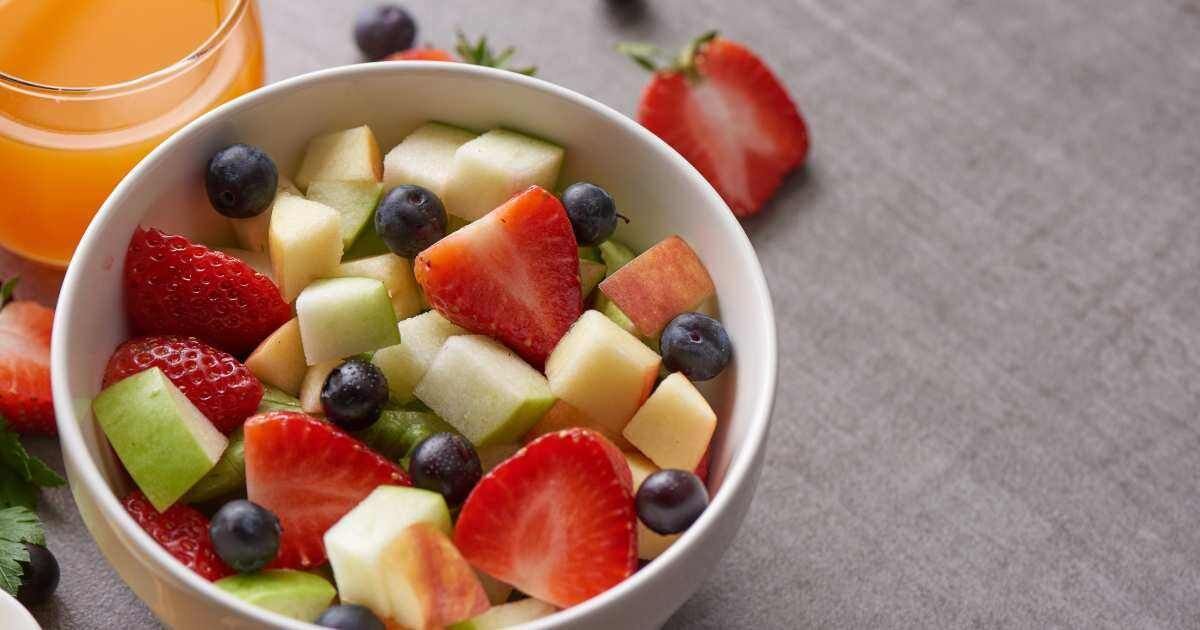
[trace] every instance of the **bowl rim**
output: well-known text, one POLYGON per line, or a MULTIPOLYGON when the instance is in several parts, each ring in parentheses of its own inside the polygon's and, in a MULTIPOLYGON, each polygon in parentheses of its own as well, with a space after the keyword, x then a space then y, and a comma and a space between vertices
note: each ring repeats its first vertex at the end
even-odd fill
MULTIPOLYGON (((72 258, 73 262, 88 259, 99 245, 109 218, 117 213, 138 179, 154 168, 159 159, 187 138, 204 132, 230 114, 271 100, 276 94, 349 79, 364 80, 374 76, 413 75, 454 75, 460 78, 496 80, 550 95, 601 117, 639 138, 657 158, 671 163, 722 207, 726 205, 712 185, 675 150, 630 117, 599 101, 548 81, 504 70, 451 62, 423 61, 396 61, 365 63, 328 68, 281 80, 227 102, 184 126, 149 153, 120 182, 95 215, 72 258)), ((778 377, 777 334, 773 307, 767 283, 753 246, 731 211, 717 217, 719 227, 730 235, 738 255, 751 271, 749 280, 758 303, 746 306, 759 311, 766 321, 763 353, 754 359, 763 363, 767 379, 746 385, 752 401, 743 447, 732 454, 721 488, 710 505, 680 540, 647 566, 609 590, 589 600, 525 627, 565 627, 615 605, 680 561, 704 535, 718 526, 718 518, 738 494, 752 490, 757 478, 755 463, 765 445, 778 377)), ((225 592, 176 561, 133 521, 103 478, 98 465, 85 446, 72 396, 61 376, 51 379, 60 443, 65 461, 74 464, 72 483, 82 485, 108 524, 161 570, 209 604, 226 608, 268 626, 300 630, 315 627, 252 605, 225 592)), ((56 341, 65 337, 69 322, 64 318, 55 318, 52 338, 51 375, 66 375, 70 359, 67 348, 56 341)), ((85 276, 80 264, 71 264, 67 269, 58 307, 61 312, 74 311, 77 288, 85 276)))

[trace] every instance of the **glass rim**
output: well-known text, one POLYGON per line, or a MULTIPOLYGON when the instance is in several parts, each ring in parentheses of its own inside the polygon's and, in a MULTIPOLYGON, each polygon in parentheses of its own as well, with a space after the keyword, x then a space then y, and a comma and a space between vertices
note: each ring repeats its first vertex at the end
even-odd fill
POLYGON ((150 84, 177 74, 193 66, 207 56, 223 42, 240 20, 251 0, 233 0, 232 8, 213 32, 194 50, 185 57, 153 71, 125 81, 95 86, 58 86, 33 81, 0 71, 0 85, 23 91, 31 91, 37 95, 64 98, 116 94, 150 84))

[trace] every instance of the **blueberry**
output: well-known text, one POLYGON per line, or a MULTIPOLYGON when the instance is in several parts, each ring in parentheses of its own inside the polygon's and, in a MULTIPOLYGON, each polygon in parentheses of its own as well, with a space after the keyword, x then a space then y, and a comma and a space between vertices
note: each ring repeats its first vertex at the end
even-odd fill
POLYGON ((636 495, 636 508, 639 519, 650 529, 662 535, 676 534, 688 529, 707 507, 708 501, 707 491, 702 481, 692 472, 675 469, 664 469, 649 475, 643 482, 636 495))
POLYGON ((441 200, 432 192, 422 187, 413 185, 403 185, 394 189, 382 198, 376 209, 375 228, 377 233, 393 253, 410 259, 445 236, 447 232, 447 215, 441 200))
POLYGON ((211 520, 210 536, 217 555, 232 568, 241 573, 250 573, 260 570, 276 558, 279 549, 281 526, 277 517, 270 511, 250 501, 238 499, 228 502, 218 510, 211 520))
POLYGON ((219 151, 210 158, 206 168, 205 185, 210 204, 221 214, 234 219, 244 219, 259 215, 269 207, 275 197, 278 181, 278 171, 272 159, 258 148, 244 144, 234 144, 219 151))
POLYGON ((48 600, 55 590, 58 584, 60 576, 60 568, 54 556, 45 546, 28 543, 23 544, 30 558, 28 562, 21 562, 21 581, 16 597, 23 604, 27 606, 40 604, 48 600))
POLYGON ((605 190, 591 183, 580 182, 571 185, 563 193, 561 199, 571 223, 577 242, 581 246, 594 246, 606 240, 615 232, 618 216, 614 200, 605 190))
POLYGON ((469 441, 457 434, 443 432, 434 434, 419 442, 411 453, 409 471, 413 484, 417 487, 440 493, 451 508, 461 505, 482 476, 482 469, 479 457, 469 441))
POLYGON ((326 610, 313 622, 318 626, 343 630, 385 630, 385 626, 377 616, 369 609, 360 605, 346 604, 332 606, 326 610))
POLYGON ((369 59, 380 59, 390 54, 411 48, 416 37, 416 24, 410 13, 400 6, 386 4, 362 9, 356 19, 354 30, 355 40, 360 51, 369 59))
POLYGON ((682 372, 690 381, 703 381, 715 377, 728 365, 732 355, 732 343, 720 322, 701 313, 689 312, 679 315, 670 321, 661 333, 660 350, 666 369, 673 372, 682 372))
POLYGON ((345 430, 354 431, 365 429, 377 421, 389 397, 388 383, 382 372, 373 364, 361 359, 349 359, 334 369, 324 381, 320 396, 321 403, 326 416, 334 423, 345 430))

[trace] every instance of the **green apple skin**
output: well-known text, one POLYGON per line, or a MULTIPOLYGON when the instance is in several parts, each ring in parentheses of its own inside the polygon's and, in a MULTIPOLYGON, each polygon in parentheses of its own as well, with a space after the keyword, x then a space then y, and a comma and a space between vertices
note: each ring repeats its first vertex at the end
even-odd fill
POLYGON ((553 404, 555 399, 544 376, 502 345, 484 335, 460 335, 447 340, 414 392, 417 397, 477 446, 514 442, 532 427, 553 404))
POLYGON ((424 298, 421 288, 416 282, 411 262, 407 259, 388 253, 356 260, 344 262, 334 269, 329 277, 363 277, 377 279, 383 283, 389 294, 398 320, 402 320, 418 315, 424 308, 424 298))
POLYGON ((417 443, 435 433, 444 432, 458 433, 456 430, 432 412, 412 411, 401 409, 385 409, 378 420, 368 428, 355 433, 355 437, 389 459, 397 462, 408 456, 417 443))
POLYGON ((210 501, 244 494, 246 477, 245 472, 244 443, 243 430, 240 428, 228 437, 229 442, 227 447, 212 469, 191 487, 183 497, 182 501, 189 504, 204 503, 210 501))
POLYGON ((308 364, 313 365, 335 359, 375 350, 400 343, 400 335, 393 306, 387 290, 381 281, 369 278, 334 278, 314 282, 302 291, 296 301, 302 344, 308 364))
POLYGON ((606 275, 611 275, 636 257, 636 253, 629 247, 615 240, 609 239, 598 246, 600 255, 607 268, 606 275))
POLYGON ((391 253, 386 244, 374 229, 374 212, 367 223, 367 228, 362 231, 352 245, 344 252, 343 261, 350 261, 391 253))
POLYGON ((578 251, 580 260, 586 260, 600 263, 604 262, 599 250, 597 246, 579 246, 578 251))
POLYGON ((553 614, 557 609, 549 604, 533 598, 528 598, 513 602, 494 606, 481 615, 468 620, 451 625, 447 630, 498 630, 512 627, 531 622, 553 614))
POLYGON ((368 226, 368 221, 372 221, 374 212, 383 191, 383 184, 373 181, 313 181, 308 188, 307 198, 338 210, 341 220, 341 232, 344 249, 349 249, 355 242, 366 228, 373 230, 373 225, 368 226))
POLYGON ((272 411, 294 411, 298 412, 302 410, 300 400, 296 397, 268 385, 264 385, 264 393, 256 413, 264 413, 272 411))
POLYGON ((223 578, 213 584, 219 588, 247 602, 287 617, 311 623, 329 606, 338 593, 330 582, 312 573, 293 570, 265 570, 256 573, 235 575, 223 578))
POLYGON ((579 273, 581 281, 581 296, 586 300, 587 298, 604 278, 606 273, 606 266, 602 263, 581 259, 579 263, 579 273))
POLYGON ((115 383, 98 395, 92 405, 94 414, 101 428, 133 479, 157 510, 164 511, 177 501, 214 467, 229 442, 211 423, 167 378, 159 368, 151 368, 115 383))

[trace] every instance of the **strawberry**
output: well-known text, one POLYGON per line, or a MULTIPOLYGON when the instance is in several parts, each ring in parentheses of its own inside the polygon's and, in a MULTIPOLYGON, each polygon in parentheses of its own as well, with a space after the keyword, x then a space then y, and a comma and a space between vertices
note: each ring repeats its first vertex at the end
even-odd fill
POLYGON ((536 367, 541 367, 555 345, 581 313, 580 286, 577 246, 571 224, 560 201, 542 187, 533 186, 475 222, 447 236, 419 254, 414 263, 415 276, 432 306, 448 319, 471 332, 490 335, 510 347, 536 367))
POLYGON ((17 280, 11 280, 0 287, 0 414, 14 431, 24 434, 57 435, 52 399, 49 368, 51 329, 54 311, 31 301, 18 301, 6 304, 17 280))
POLYGON ((134 233, 126 255, 124 275, 125 300, 130 323, 136 333, 147 335, 174 335, 193 336, 237 356, 244 356, 266 337, 291 318, 291 308, 281 297, 278 289, 272 281, 239 259, 191 242, 182 236, 165 234, 157 229, 138 228, 134 233))
POLYGON ((632 574, 637 568, 635 512, 631 473, 623 454, 597 432, 579 428, 550 433, 535 440, 483 477, 462 507, 455 529, 455 544, 466 559, 478 569, 534 597, 561 607, 570 607, 603 592, 632 574))
POLYGON ((141 491, 134 491, 122 500, 122 504, 138 525, 173 556, 190 569, 206 579, 214 581, 234 573, 217 555, 211 540, 208 519, 196 509, 183 504, 176 504, 160 514, 141 491))
POLYGON ((643 45, 624 45, 621 49, 655 74, 643 93, 638 110, 638 121, 682 154, 713 185, 738 217, 755 215, 781 184, 785 176, 805 160, 809 143, 805 121, 783 85, 757 55, 743 45, 717 36, 713 31, 692 42, 672 65, 659 70, 655 61, 658 51, 643 45))
POLYGON ((241 426, 244 420, 255 413, 263 395, 263 386, 244 365, 232 356, 193 337, 154 336, 134 339, 121 344, 110 358, 103 379, 103 387, 150 368, 159 367, 180 390, 222 433, 229 434, 241 426))
POLYGON ((246 480, 248 498, 276 514, 283 528, 278 556, 272 568, 310 568, 325 562, 326 556, 322 538, 327 530, 380 485, 411 485, 408 476, 398 466, 332 425, 299 412, 271 412, 250 418, 244 425, 246 480))
POLYGON ((384 58, 385 61, 404 60, 452 61, 457 61, 451 54, 443 50, 431 47, 424 47, 422 48, 413 48, 392 54, 384 58))

